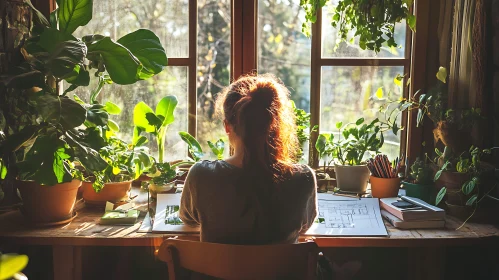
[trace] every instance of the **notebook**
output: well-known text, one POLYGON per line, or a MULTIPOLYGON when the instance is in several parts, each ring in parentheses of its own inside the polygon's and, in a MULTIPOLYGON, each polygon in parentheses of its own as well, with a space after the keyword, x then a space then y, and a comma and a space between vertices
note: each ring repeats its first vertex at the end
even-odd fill
POLYGON ((445 220, 432 220, 410 221, 403 221, 388 212, 384 210, 381 210, 381 214, 384 219, 388 221, 391 225, 397 228, 404 229, 414 229, 435 228, 441 228, 445 226, 445 220))
POLYGON ((388 212, 399 219, 404 221, 427 220, 445 220, 445 211, 442 209, 431 205, 427 203, 420 200, 418 200, 428 208, 419 207, 421 209, 410 210, 399 208, 393 205, 394 202, 401 201, 396 197, 391 198, 384 198, 380 199, 380 205, 382 209, 388 212), (426 209, 431 208, 432 210, 426 209))

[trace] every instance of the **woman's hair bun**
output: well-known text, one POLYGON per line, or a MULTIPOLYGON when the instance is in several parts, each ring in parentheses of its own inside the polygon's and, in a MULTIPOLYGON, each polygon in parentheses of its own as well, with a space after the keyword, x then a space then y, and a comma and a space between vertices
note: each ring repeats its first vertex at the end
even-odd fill
POLYGON ((263 81, 259 81, 255 83, 253 87, 249 90, 248 94, 253 102, 262 105, 262 107, 269 108, 273 105, 271 104, 278 99, 278 90, 274 82, 265 80, 263 81))

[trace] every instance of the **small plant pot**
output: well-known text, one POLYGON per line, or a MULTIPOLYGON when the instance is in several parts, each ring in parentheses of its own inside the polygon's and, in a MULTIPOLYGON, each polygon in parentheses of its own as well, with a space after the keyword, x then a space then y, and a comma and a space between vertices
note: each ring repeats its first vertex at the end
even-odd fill
POLYGON ((149 185, 149 190, 151 197, 156 198, 157 196, 157 194, 164 193, 169 193, 173 190, 175 183, 176 182, 172 182, 162 185, 157 185, 151 182, 149 185))
POLYGON ((107 201, 114 203, 120 202, 125 200, 129 198, 129 192, 131 188, 131 181, 126 181, 124 182, 119 182, 105 183, 103 188, 98 192, 95 191, 93 187, 91 182, 83 182, 82 186, 83 190, 83 199, 88 203, 96 205, 105 205, 107 201))
POLYGON ((335 165, 334 170, 335 170, 337 187, 341 190, 346 191, 358 193, 365 193, 367 188, 368 183, 370 174, 369 170, 366 165, 349 166, 343 165, 335 165))
POLYGON ((397 197, 400 188, 401 180, 400 178, 381 178, 370 176, 371 192, 373 197, 378 198, 382 198, 397 197))
POLYGON ((406 182, 405 181, 401 183, 403 184, 405 191, 406 189, 406 196, 418 198, 428 203, 434 204, 434 201, 432 201, 432 192, 434 188, 433 184, 429 185, 418 184, 406 182))
POLYGON ((73 209, 75 205, 78 189, 82 182, 78 180, 72 180, 71 182, 63 183, 52 186, 47 186, 41 185, 33 181, 15 181, 15 185, 19 190, 21 197, 23 201, 22 212, 25 217, 34 224, 48 224, 68 220, 73 216, 73 209))

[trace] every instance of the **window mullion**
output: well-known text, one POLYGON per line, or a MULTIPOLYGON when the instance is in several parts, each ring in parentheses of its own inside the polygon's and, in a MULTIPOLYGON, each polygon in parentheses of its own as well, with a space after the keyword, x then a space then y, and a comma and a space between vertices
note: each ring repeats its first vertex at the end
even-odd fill
MULTIPOLYGON (((188 73, 188 132, 196 138, 197 126, 196 128, 197 122, 197 41, 198 19, 197 21, 198 13, 198 0, 189 0, 189 42, 188 73)), ((183 59, 176 59, 172 62, 182 62, 183 59)))
POLYGON ((320 128, 320 88, 321 84, 322 44, 322 9, 318 9, 317 14, 317 19, 315 24, 312 24, 312 35, 311 58, 312 58, 311 65, 311 74, 310 97, 310 126, 312 129, 316 124, 319 128, 317 132, 311 133, 309 148, 309 164, 314 167, 317 167, 319 162, 318 154, 315 148, 315 144, 320 128))

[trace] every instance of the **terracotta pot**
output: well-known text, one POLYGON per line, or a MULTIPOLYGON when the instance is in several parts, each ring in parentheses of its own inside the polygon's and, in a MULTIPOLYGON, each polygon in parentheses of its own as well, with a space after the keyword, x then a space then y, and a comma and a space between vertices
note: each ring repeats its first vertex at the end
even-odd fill
POLYGON ((151 182, 149 185, 149 189, 151 197, 156 198, 158 193, 171 193, 174 187, 175 183, 176 182, 171 182, 164 185, 157 185, 151 182))
POLYGON ((21 197, 23 201, 22 212, 28 219, 35 223, 52 223, 66 220, 72 217, 77 195, 78 189, 82 182, 78 180, 73 180, 73 181, 52 186, 44 186, 32 181, 16 181, 15 183, 20 192, 21 197))
POLYGON ((370 176, 369 182, 370 180, 371 190, 372 196, 376 198, 382 198, 397 197, 400 188, 401 182, 401 178, 381 178, 370 176))
POLYGON ((369 178, 370 174, 369 170, 366 165, 349 166, 345 165, 336 165, 334 166, 336 177, 337 185, 340 190, 359 193, 365 193, 366 191, 369 178))
POLYGON ((94 190, 91 182, 82 182, 83 194, 83 199, 87 202, 94 204, 100 204, 104 205, 107 201, 115 203, 128 199, 131 186, 131 181, 126 181, 122 182, 105 183, 103 188, 98 193, 94 190))

